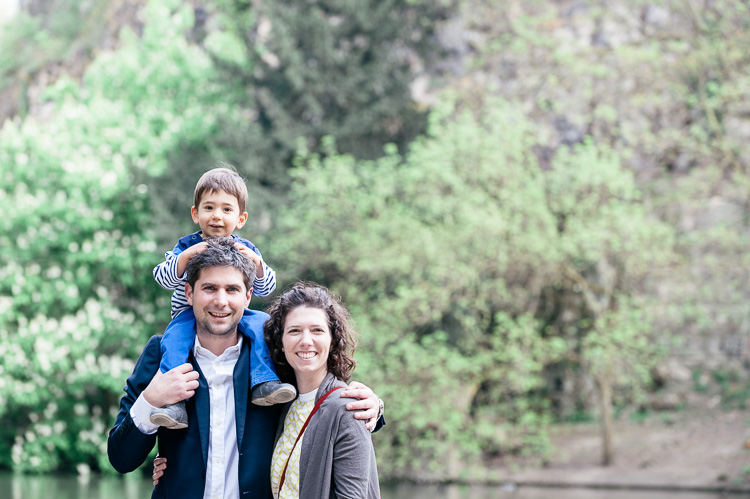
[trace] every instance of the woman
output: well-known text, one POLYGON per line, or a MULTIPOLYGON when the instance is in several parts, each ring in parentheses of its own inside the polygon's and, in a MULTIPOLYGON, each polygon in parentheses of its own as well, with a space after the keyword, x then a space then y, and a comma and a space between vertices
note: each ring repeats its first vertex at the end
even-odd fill
MULTIPOLYGON (((346 387, 356 363, 352 358, 357 335, 347 310, 328 289, 313 283, 298 283, 274 301, 269 310, 270 317, 265 324, 264 335, 281 380, 295 384, 300 397, 284 406, 277 432, 271 471, 271 488, 275 499, 297 498, 306 499, 335 498, 380 499, 380 494, 375 456, 369 431, 362 420, 355 419, 345 410, 346 400, 339 396, 339 389, 346 387)), ((154 486, 166 470, 166 458, 157 458, 154 463, 154 486)))
POLYGON ((299 397, 284 408, 273 455, 271 478, 274 497, 312 499, 329 497, 380 498, 375 456, 369 433, 361 422, 346 414, 345 402, 336 391, 346 385, 355 366, 352 356, 356 343, 357 334, 352 325, 349 313, 329 290, 321 286, 308 283, 298 283, 293 288, 276 299, 269 310, 270 319, 265 323, 265 336, 280 379, 296 384, 299 397))

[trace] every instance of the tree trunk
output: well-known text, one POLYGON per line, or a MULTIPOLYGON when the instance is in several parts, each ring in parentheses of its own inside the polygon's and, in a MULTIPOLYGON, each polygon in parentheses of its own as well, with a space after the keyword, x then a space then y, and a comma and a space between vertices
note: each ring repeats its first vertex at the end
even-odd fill
POLYGON ((612 378, 610 368, 606 368, 604 372, 600 373, 596 376, 596 381, 598 389, 600 408, 600 420, 602 440, 602 465, 605 466, 612 464, 614 458, 613 435, 612 396, 612 378))

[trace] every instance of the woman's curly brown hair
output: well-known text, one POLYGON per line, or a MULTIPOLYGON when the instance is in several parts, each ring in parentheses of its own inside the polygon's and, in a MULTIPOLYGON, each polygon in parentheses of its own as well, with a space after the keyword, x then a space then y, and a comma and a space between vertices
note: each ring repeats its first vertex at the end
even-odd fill
POLYGON ((280 379, 286 382, 296 383, 294 372, 285 357, 282 341, 286 317, 293 310, 301 306, 319 309, 326 314, 331 335, 331 346, 327 363, 327 370, 342 381, 349 382, 352 372, 356 365, 353 356, 357 343, 358 334, 353 325, 350 314, 335 294, 323 286, 308 282, 298 282, 289 290, 274 300, 268 311, 270 318, 265 322, 264 335, 280 379))

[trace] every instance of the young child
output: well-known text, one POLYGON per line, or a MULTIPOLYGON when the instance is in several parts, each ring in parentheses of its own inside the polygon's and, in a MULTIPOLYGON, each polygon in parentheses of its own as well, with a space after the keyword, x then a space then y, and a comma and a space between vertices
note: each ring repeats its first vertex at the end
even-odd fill
MULTIPOLYGON (((252 291, 258 296, 267 296, 276 288, 275 273, 263 260, 260 251, 249 241, 233 234, 234 230, 242 228, 247 220, 246 204, 248 196, 245 183, 236 172, 228 168, 218 167, 208 171, 201 176, 194 191, 194 204, 191 208, 192 219, 202 230, 181 238, 172 250, 165 254, 166 260, 153 269, 154 279, 165 289, 174 290, 171 300, 171 310, 172 320, 168 326, 161 341, 162 357, 160 369, 163 373, 186 362, 195 342, 195 317, 185 295, 185 270, 191 258, 206 249, 205 239, 222 236, 231 236, 235 241, 235 246, 256 264, 257 272, 252 291)), ((264 321, 269 317, 264 313, 246 309, 239 327, 251 341, 251 371, 252 403, 265 406, 291 401, 297 394, 292 384, 280 383, 263 336, 264 321)), ((173 429, 187 428, 185 401, 162 408, 156 408, 152 413, 150 419, 153 424, 173 429)))

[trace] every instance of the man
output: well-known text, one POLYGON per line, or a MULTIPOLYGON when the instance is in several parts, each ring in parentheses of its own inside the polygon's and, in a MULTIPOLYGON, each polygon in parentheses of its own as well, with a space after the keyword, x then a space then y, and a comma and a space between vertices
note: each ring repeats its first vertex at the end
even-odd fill
MULTIPOLYGON (((160 480, 151 497, 213 498, 270 497, 270 465, 275 433, 279 420, 280 406, 259 406, 248 403, 250 387, 249 347, 237 328, 243 315, 256 315, 261 323, 267 315, 245 309, 250 302, 255 265, 239 252, 230 238, 217 238, 210 243, 208 248, 191 260, 187 270, 186 296, 196 318, 196 341, 188 362, 163 374, 159 371, 161 336, 152 337, 144 349, 126 385, 119 412, 108 439, 108 455, 113 468, 122 473, 133 471, 143 464, 158 438, 159 454, 167 458, 170 470, 160 480), (162 407, 188 398, 186 406, 189 420, 198 422, 183 430, 162 430, 148 420, 153 407, 162 407)), ((349 390, 349 396, 365 399, 349 404, 349 409, 366 409, 353 415, 359 419, 371 419, 370 426, 379 412, 379 400, 366 386, 358 390, 349 390)))

